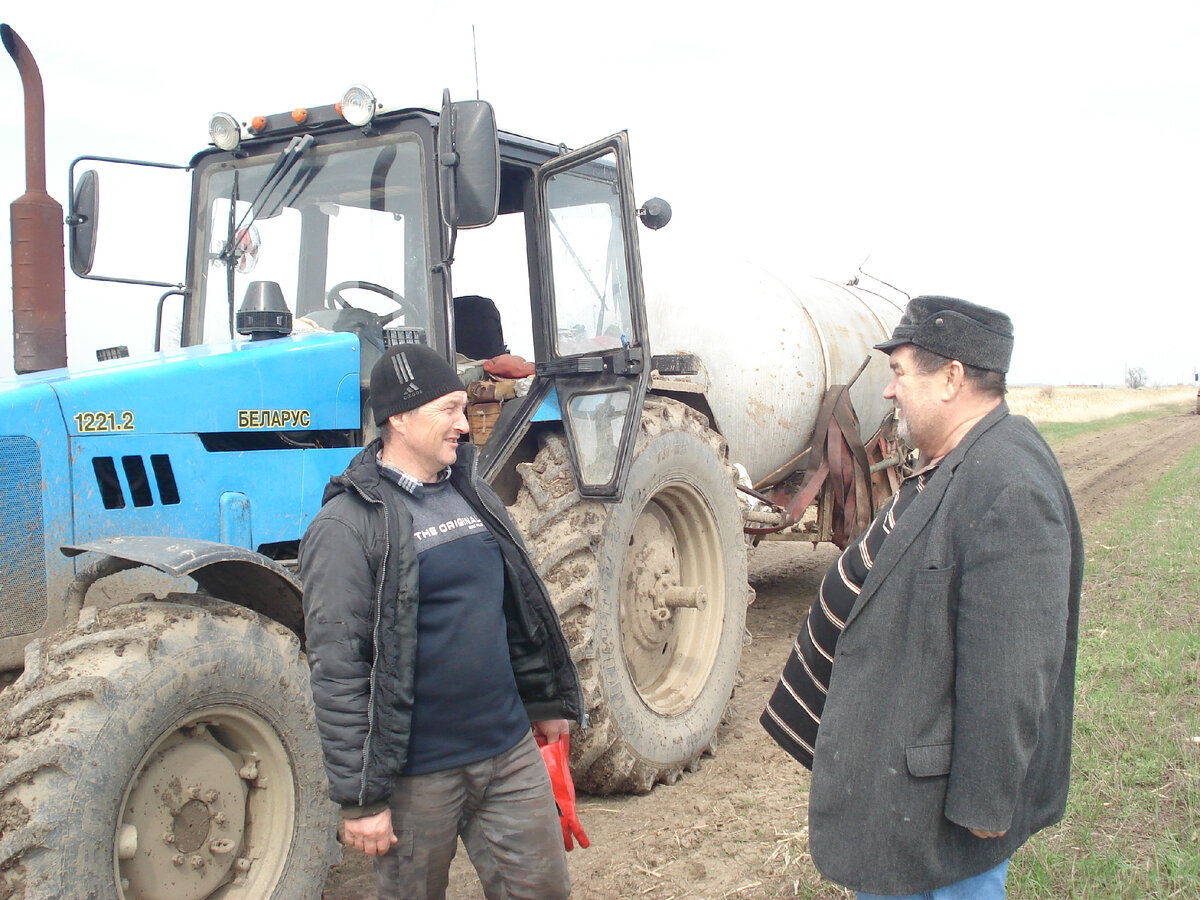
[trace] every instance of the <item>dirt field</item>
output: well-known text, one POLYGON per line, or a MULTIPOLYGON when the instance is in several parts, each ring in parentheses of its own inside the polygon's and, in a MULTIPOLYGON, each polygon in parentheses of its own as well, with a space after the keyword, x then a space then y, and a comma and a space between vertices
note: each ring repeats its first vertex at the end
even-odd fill
MULTIPOLYGON (((844 898, 853 895, 821 882, 807 856, 806 811, 808 774, 764 734, 757 722, 821 575, 837 554, 833 547, 770 543, 754 551, 750 578, 758 596, 748 615, 740 684, 720 733, 715 756, 674 786, 660 785, 644 797, 581 798, 579 815, 593 846, 569 854, 575 900, 661 900, 796 897, 844 898)), ((1123 499, 1162 473, 1200 440, 1200 416, 1174 414, 1073 441, 1059 451, 1085 530, 1112 512, 1123 499)), ((369 861, 352 851, 331 877, 324 900, 374 898, 369 861)), ((455 864, 450 895, 453 900, 468 900, 482 896, 463 852, 455 864)))

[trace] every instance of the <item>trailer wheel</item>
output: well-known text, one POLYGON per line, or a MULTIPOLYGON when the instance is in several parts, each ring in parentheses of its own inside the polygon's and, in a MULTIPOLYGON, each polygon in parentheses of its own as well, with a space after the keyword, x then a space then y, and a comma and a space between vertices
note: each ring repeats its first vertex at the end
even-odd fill
POLYGON ((672 782, 710 748, 735 684, 743 636, 747 595, 746 553, 732 467, 727 464, 725 443, 698 413, 670 399, 647 397, 625 499, 616 505, 583 500, 577 491, 565 443, 560 435, 547 435, 534 462, 517 467, 524 483, 512 510, 558 610, 583 682, 591 726, 572 740, 572 767, 577 786, 592 793, 646 792, 659 781, 672 782))
POLYGON ((29 647, 25 671, 0 702, 3 760, 0 777, 0 896, 40 898, 85 897, 97 900, 306 898, 319 899, 328 867, 337 861, 336 812, 326 795, 321 748, 315 731, 307 669, 293 633, 243 608, 190 595, 182 602, 134 603, 80 618, 88 624, 29 647))

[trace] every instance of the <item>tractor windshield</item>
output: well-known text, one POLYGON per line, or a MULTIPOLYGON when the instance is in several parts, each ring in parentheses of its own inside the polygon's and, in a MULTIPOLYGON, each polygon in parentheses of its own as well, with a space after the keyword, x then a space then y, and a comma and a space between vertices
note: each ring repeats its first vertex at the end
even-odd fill
POLYGON ((347 330, 343 323, 354 317, 354 330, 390 324, 428 328, 429 295, 422 146, 412 135, 398 135, 360 144, 334 143, 310 147, 279 175, 279 154, 213 163, 201 175, 199 213, 193 250, 195 299, 185 326, 184 344, 240 339, 233 327, 233 316, 252 281, 277 281, 300 329, 309 328, 347 330))

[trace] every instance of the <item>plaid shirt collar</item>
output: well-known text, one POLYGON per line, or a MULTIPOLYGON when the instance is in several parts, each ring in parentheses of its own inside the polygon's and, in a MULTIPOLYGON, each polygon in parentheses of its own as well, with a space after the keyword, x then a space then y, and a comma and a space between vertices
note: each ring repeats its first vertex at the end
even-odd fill
MULTIPOLYGON (((423 498, 425 483, 421 480, 416 478, 401 470, 384 462, 382 458, 382 449, 376 455, 376 462, 381 472, 408 493, 418 499, 423 498)), ((442 483, 450 478, 451 470, 448 465, 439 472, 434 483, 442 483)))

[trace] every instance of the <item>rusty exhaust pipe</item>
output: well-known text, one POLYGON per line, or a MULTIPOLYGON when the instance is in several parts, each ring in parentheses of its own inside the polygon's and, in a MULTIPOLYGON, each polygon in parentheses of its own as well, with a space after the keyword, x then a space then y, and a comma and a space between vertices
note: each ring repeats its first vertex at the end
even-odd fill
POLYGON ((26 146, 26 193, 11 204, 14 346, 14 369, 22 374, 66 366, 65 268, 62 206, 46 192, 44 94, 39 70, 27 46, 10 26, 0 23, 0 40, 20 71, 24 90, 26 146))

